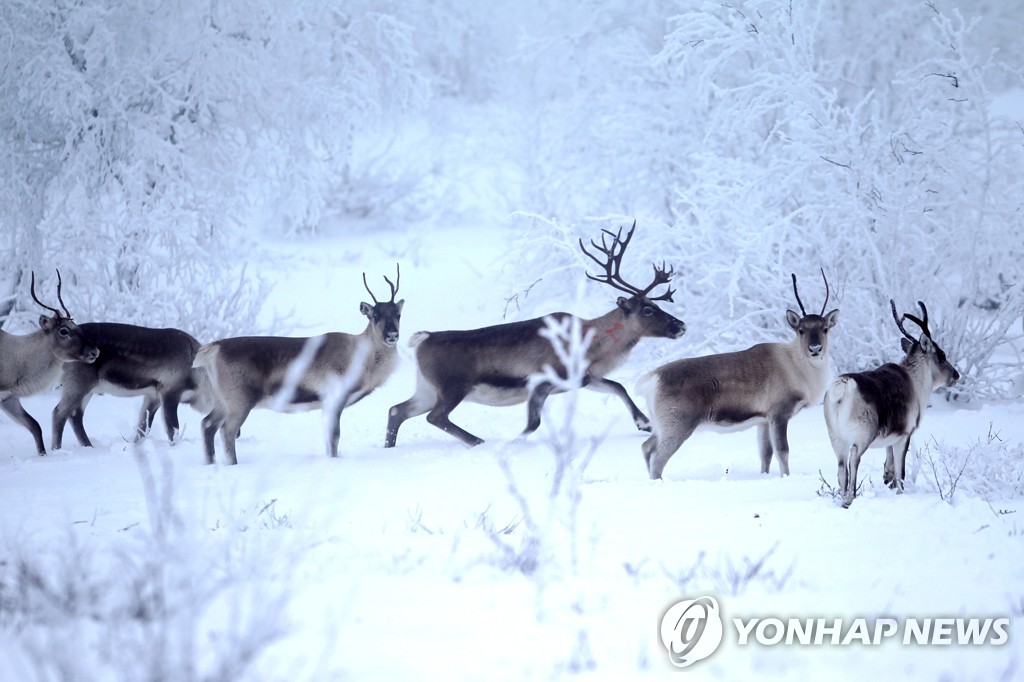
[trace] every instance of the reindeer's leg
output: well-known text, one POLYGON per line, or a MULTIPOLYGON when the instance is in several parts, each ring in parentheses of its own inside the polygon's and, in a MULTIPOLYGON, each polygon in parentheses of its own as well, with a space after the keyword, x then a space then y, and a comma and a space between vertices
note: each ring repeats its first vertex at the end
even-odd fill
POLYGON ((225 410, 218 404, 202 421, 202 428, 206 461, 207 464, 213 464, 215 459, 215 435, 218 429, 222 428, 226 418, 225 410))
MULTIPOLYGON (((791 415, 789 412, 771 416, 767 424, 774 455, 779 462, 781 475, 786 476, 790 475, 790 471, 788 459, 789 455, 788 432, 788 422, 791 415)), ((766 464, 762 456, 762 473, 768 473, 769 468, 766 464)))
POLYGON ((88 447, 92 446, 91 442, 85 430, 84 423, 84 416, 87 406, 93 395, 91 392, 84 396, 79 406, 71 412, 70 419, 73 431, 80 445, 88 447))
MULTIPOLYGON (((837 478, 838 490, 843 496, 845 501, 846 490, 848 481, 848 460, 852 451, 848 449, 845 457, 841 456, 838 457, 837 472, 837 478)), ((837 450, 837 455, 839 454, 837 450)))
POLYGON ((883 473, 883 482, 891 488, 896 488, 895 475, 895 458, 894 447, 891 445, 886 447, 886 458, 883 473))
POLYGON ((774 452, 768 423, 766 422, 758 425, 758 440, 759 452, 761 463, 761 473, 765 474, 769 473, 771 460, 774 452))
POLYGON ((0 400, 0 408, 4 412, 16 422, 29 430, 32 435, 36 445, 37 453, 44 456, 46 453, 41 429, 38 423, 22 406, 18 397, 11 396, 0 400))
POLYGON ((845 485, 840 487, 844 488, 843 507, 848 509, 856 496, 857 485, 858 481, 858 472, 860 460, 864 450, 855 442, 850 447, 846 464, 846 476, 845 485))
POLYGON ((184 389, 165 390, 160 399, 163 412, 163 418, 169 441, 173 444, 178 439, 180 431, 180 424, 178 414, 178 408, 181 401, 181 397, 184 389))
POLYGON ((428 412, 437 401, 437 394, 430 385, 421 376, 417 381, 416 393, 409 399, 390 408, 385 443, 386 448, 395 447, 399 428, 405 420, 428 412))
POLYGON ((522 434, 524 436, 534 432, 540 425, 542 408, 548 396, 552 393, 554 386, 551 382, 543 382, 534 387, 534 389, 530 395, 528 403, 528 420, 527 425, 522 434))
POLYGON ((658 440, 649 447, 655 448, 652 455, 648 457, 650 479, 654 480, 662 478, 662 473, 668 461, 681 446, 692 434, 700 422, 699 417, 691 417, 677 420, 670 428, 662 429, 663 432, 658 434, 658 440))
POLYGON ((325 416, 329 426, 329 431, 327 437, 327 453, 329 457, 334 458, 338 457, 338 449, 340 438, 340 420, 343 410, 347 403, 349 394, 337 396, 337 402, 325 416))
POLYGON ((910 439, 910 433, 892 446, 894 453, 894 470, 893 485, 896 489, 898 494, 902 494, 904 489, 906 455, 909 449, 910 439))
POLYGON ((232 466, 237 465, 236 441, 237 435, 240 431, 240 427, 244 422, 248 415, 251 409, 247 409, 240 413, 232 413, 228 415, 221 430, 221 436, 225 451, 225 464, 232 466))
POLYGON ((51 445, 54 450, 62 448, 63 433, 68 417, 72 422, 72 427, 80 445, 88 447, 92 445, 84 427, 84 411, 90 397, 98 382, 98 374, 92 365, 77 362, 64 364, 61 385, 61 396, 52 413, 52 432, 51 445))
POLYGON ((154 392, 148 392, 144 394, 144 399, 140 411, 138 421, 136 428, 134 441, 139 442, 148 435, 155 417, 156 412, 159 408, 159 396, 154 392))
POLYGON ((588 375, 587 379, 583 382, 583 387, 600 392, 612 394, 618 396, 630 411, 636 426, 640 431, 651 432, 652 428, 649 419, 636 405, 622 385, 616 382, 605 378, 592 375, 588 375))
MULTIPOLYGON (((64 384, 62 388, 60 400, 52 412, 52 428, 51 447, 55 450, 61 449, 64 429, 69 416, 74 420, 76 415, 80 415, 83 411, 83 398, 74 387, 64 384)), ((73 427, 80 444, 84 446, 91 446, 88 437, 85 433, 83 425, 79 434, 79 428, 75 427, 73 421, 73 427)))
POLYGON ((651 457, 658 447, 658 438, 656 434, 652 434, 642 443, 642 450, 645 460, 645 464, 650 471, 650 463, 651 457))
POLYGON ((471 447, 485 442, 451 422, 448 415, 455 409, 469 393, 469 389, 461 386, 448 385, 442 390, 436 402, 427 415, 427 422, 458 438, 471 447))

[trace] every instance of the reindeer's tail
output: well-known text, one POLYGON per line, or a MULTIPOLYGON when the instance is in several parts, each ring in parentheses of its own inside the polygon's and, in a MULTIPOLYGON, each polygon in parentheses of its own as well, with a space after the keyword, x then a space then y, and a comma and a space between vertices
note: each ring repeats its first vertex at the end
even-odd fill
POLYGON ((217 343, 210 343, 200 346, 194 358, 190 377, 191 391, 183 396, 183 401, 190 405, 195 409, 201 412, 209 412, 217 402, 219 393, 215 368, 219 349, 217 343))
POLYGON ((200 346, 195 355, 192 366, 195 368, 204 368, 208 369, 212 367, 216 360, 219 349, 217 343, 211 343, 200 346))
POLYGON ((648 417, 655 434, 660 433, 659 425, 660 425, 656 401, 659 384, 659 377, 656 370, 644 374, 637 382, 635 386, 636 395, 641 396, 646 404, 648 417))
POLYGON ((833 381, 826 391, 823 402, 824 406, 824 414, 826 423, 831 428, 833 424, 837 424, 841 414, 844 412, 849 400, 852 379, 842 376, 833 381))
POLYGON ((430 332, 420 331, 413 334, 410 338, 408 343, 409 347, 413 347, 414 348, 430 336, 430 332))

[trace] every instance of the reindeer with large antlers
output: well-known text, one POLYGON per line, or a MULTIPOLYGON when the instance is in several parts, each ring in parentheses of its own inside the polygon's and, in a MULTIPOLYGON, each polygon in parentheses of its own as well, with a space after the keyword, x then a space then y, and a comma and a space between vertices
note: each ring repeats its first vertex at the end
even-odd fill
POLYGON ((42 314, 39 319, 39 329, 30 334, 18 336, 0 330, 0 409, 32 434, 39 456, 46 453, 40 425, 21 405, 21 398, 39 393, 53 386, 64 363, 78 361, 89 363, 97 359, 99 352, 96 348, 88 345, 80 328, 74 323, 61 295, 62 281, 58 270, 57 297, 63 312, 40 301, 36 294, 34 272, 31 277, 30 291, 32 299, 41 307, 53 313, 53 317, 42 314))
POLYGON ((252 409, 259 406, 290 410, 323 408, 327 414, 329 429, 326 452, 336 458, 340 436, 340 417, 343 409, 359 401, 384 383, 396 367, 400 317, 405 300, 394 301, 401 281, 397 265, 395 283, 385 276, 391 291, 390 301, 377 301, 363 276, 363 282, 374 304, 360 303, 360 312, 368 318, 367 328, 359 335, 334 332, 311 338, 261 337, 241 337, 224 339, 202 346, 196 355, 194 366, 207 369, 216 405, 203 421, 203 435, 207 463, 214 463, 216 432, 221 429, 227 464, 237 464, 235 442, 238 431, 252 409))
POLYGON ((928 326, 928 312, 923 302, 918 301, 924 318, 920 318, 908 313, 899 317, 894 300, 890 300, 892 315, 903 337, 900 344, 906 356, 899 364, 887 363, 873 370, 840 375, 827 390, 824 402, 824 414, 832 445, 838 460, 838 486, 843 495, 843 506, 848 508, 856 495, 858 466, 865 449, 886 447, 887 451, 884 482, 902 492, 905 475, 905 462, 912 434, 919 426, 931 392, 942 386, 952 386, 961 376, 935 341, 928 326), (904 328, 904 320, 912 320, 922 331, 917 339, 904 328))
POLYGON ((831 375, 828 359, 828 332, 837 322, 839 309, 825 313, 829 296, 828 282, 822 270, 826 294, 820 314, 807 313, 799 297, 796 276, 792 275, 793 291, 802 314, 787 309, 785 319, 796 335, 790 343, 761 343, 742 351, 677 360, 658 368, 641 380, 641 390, 648 395, 653 423, 653 435, 643 443, 642 449, 651 479, 660 479, 667 462, 700 425, 710 425, 729 432, 757 425, 762 473, 768 473, 773 455, 778 459, 782 476, 789 474, 788 423, 794 415, 808 405, 820 403, 831 375))
MULTIPOLYGON (((527 424, 524 435, 534 431, 540 426, 542 405, 555 388, 550 382, 542 382, 530 388, 529 378, 547 365, 560 372, 564 370, 549 341, 539 334, 546 324, 541 318, 464 331, 418 332, 411 339, 410 344, 415 347, 418 369, 415 395, 390 409, 385 446, 394 447, 400 426, 406 419, 426 413, 428 422, 471 446, 483 443, 481 439, 451 422, 449 415, 464 400, 494 406, 510 405, 528 402, 527 424)), ((585 333, 592 330, 592 339, 586 353, 588 371, 583 384, 585 388, 617 395, 629 409, 635 424, 640 430, 650 430, 649 420, 637 407, 621 384, 605 377, 622 363, 642 337, 679 339, 685 332, 685 323, 658 308, 657 301, 672 302, 673 291, 669 289, 657 296, 650 295, 655 287, 669 283, 674 272, 655 266, 653 281, 643 289, 624 281, 620 271, 622 258, 635 230, 635 221, 626 236, 604 230, 601 244, 591 244, 603 257, 594 256, 580 241, 582 251, 603 268, 605 274, 596 276, 586 273, 589 278, 629 294, 618 298, 616 308, 601 317, 581 321, 585 333)), ((550 315, 560 320, 573 316, 559 311, 550 315)))

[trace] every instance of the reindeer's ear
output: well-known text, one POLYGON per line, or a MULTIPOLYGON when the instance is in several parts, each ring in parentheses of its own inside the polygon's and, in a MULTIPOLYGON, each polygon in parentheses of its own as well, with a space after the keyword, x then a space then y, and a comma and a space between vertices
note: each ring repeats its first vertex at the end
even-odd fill
POLYGON ((54 326, 54 319, 44 315, 40 315, 39 321, 39 325, 42 330, 49 332, 54 326))
POLYGON ((373 309, 371 305, 365 302, 360 302, 360 311, 364 316, 371 317, 373 309))
POLYGON ((919 342, 923 350, 927 353, 932 352, 934 345, 930 337, 926 334, 922 334, 919 340, 919 342))
POLYGON ((619 296, 616 302, 618 307, 625 311, 628 315, 631 311, 629 303, 629 299, 619 296))
POLYGON ((398 310, 399 314, 401 313, 404 305, 404 299, 403 299, 396 302, 396 306, 398 310))
POLYGON ((904 353, 909 353, 912 346, 912 344, 910 340, 904 337, 905 338, 901 338, 901 347, 904 353))
POLYGON ((825 317, 826 327, 830 329, 835 326, 838 320, 839 310, 835 309, 828 313, 825 317))
POLYGON ((798 329, 801 318, 798 314, 791 310, 786 310, 786 320, 790 327, 794 330, 798 329))

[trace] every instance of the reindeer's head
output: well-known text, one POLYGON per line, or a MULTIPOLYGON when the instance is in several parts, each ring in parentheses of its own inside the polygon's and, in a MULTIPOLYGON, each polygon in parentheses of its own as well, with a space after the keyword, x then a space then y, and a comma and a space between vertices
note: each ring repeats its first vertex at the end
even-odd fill
POLYGON ((364 285, 373 301, 372 305, 365 302, 360 303, 360 310, 369 320, 372 333, 387 347, 393 347, 397 345, 399 338, 399 326, 404 300, 394 301, 400 283, 400 269, 396 263, 396 279, 394 283, 384 275, 384 278, 391 290, 391 299, 386 302, 378 302, 367 283, 365 273, 363 273, 364 285))
POLYGON ((787 323, 797 334, 799 341, 799 346, 806 355, 811 358, 818 358, 827 357, 828 351, 828 331, 837 324, 839 309, 834 309, 826 314, 825 310, 829 297, 829 286, 822 268, 822 275, 825 285, 826 296, 820 314, 807 313, 799 296, 796 275, 791 274, 795 297, 801 312, 799 316, 795 311, 787 309, 786 314, 787 323))
POLYGON ((58 269, 57 297, 64 313, 53 307, 45 305, 38 299, 34 287, 34 271, 31 275, 30 292, 33 300, 42 307, 53 312, 53 316, 41 315, 39 319, 39 326, 43 331, 55 357, 62 362, 82 361, 88 363, 94 362, 99 357, 99 349, 87 345, 83 334, 63 302, 61 294, 62 282, 60 274, 58 269))
POLYGON ((635 221, 624 239, 621 234, 621 227, 616 235, 608 230, 602 230, 602 244, 591 241, 593 247, 604 255, 603 259, 588 252, 581 239, 579 244, 582 251, 604 269, 604 275, 596 276, 586 273, 588 278, 607 284, 631 295, 627 297, 618 297, 617 304, 631 322, 638 326, 641 336, 654 337, 679 338, 686 332, 686 326, 684 322, 665 312, 657 305, 657 301, 673 302, 674 289, 669 288, 657 297, 649 295, 654 288, 663 284, 669 284, 674 271, 654 264, 654 276, 652 281, 644 290, 623 280, 620 274, 621 259, 633 235, 636 225, 635 221), (607 241, 608 237, 612 237, 611 245, 607 241))
POLYGON ((923 302, 917 301, 923 313, 923 318, 919 318, 911 314, 898 315, 894 301, 891 298, 890 303, 893 316, 899 329, 903 334, 905 338, 901 339, 901 346, 908 358, 918 353, 927 361, 931 371, 932 386, 937 387, 941 385, 952 386, 959 380, 960 375, 956 368, 949 362, 944 352, 934 340, 928 327, 928 312, 923 302), (904 329, 903 319, 908 319, 918 325, 922 331, 920 338, 916 339, 904 329))

